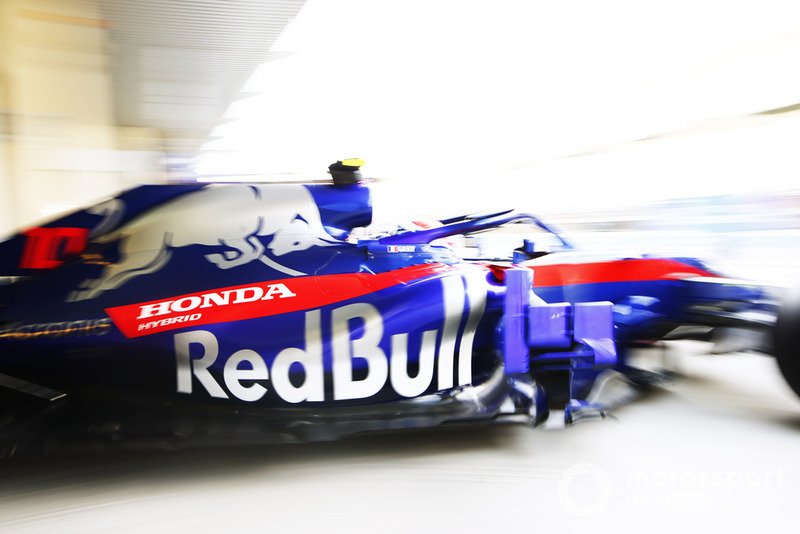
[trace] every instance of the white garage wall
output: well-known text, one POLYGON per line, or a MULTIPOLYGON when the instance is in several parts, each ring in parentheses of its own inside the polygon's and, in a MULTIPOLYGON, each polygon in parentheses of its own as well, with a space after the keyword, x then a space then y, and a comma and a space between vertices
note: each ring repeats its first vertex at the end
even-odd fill
POLYGON ((134 132, 116 127, 109 71, 109 41, 94 2, 89 0, 5 0, 0 3, 0 162, 0 236, 58 212, 83 205, 143 181, 164 180, 163 158, 158 150, 157 132, 134 132))

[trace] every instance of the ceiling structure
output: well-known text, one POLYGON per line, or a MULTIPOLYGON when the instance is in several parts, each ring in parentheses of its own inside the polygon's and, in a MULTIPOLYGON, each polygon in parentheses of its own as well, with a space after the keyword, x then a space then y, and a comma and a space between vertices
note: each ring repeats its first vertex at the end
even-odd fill
POLYGON ((157 129, 163 137, 166 154, 192 154, 207 138, 214 126, 220 123, 227 108, 257 66, 281 56, 268 52, 281 33, 303 6, 304 0, 98 0, 102 15, 109 23, 116 117, 117 125, 157 129))

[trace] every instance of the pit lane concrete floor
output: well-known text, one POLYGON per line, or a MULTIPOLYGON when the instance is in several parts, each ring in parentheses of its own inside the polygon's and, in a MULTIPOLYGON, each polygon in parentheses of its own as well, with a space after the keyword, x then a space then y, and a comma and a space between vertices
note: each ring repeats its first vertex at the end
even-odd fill
POLYGON ((320 532, 324 533, 397 532, 623 532, 635 530, 651 532, 699 531, 700 527, 727 532, 797 532, 797 502, 800 497, 800 400, 785 386, 772 359, 750 354, 707 356, 704 343, 672 342, 663 350, 651 350, 639 355, 651 363, 664 364, 684 375, 677 382, 616 410, 612 418, 561 429, 532 430, 521 426, 476 427, 350 438, 331 443, 145 453, 4 462, 0 467, 0 532, 320 532))

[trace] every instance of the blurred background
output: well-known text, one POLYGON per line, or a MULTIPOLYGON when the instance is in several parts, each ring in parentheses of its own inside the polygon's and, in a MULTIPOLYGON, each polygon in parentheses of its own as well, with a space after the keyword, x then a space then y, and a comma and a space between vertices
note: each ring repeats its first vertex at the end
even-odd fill
POLYGON ((678 243, 685 254, 698 230, 715 241, 696 240, 698 250, 739 252, 744 261, 797 244, 800 225, 800 71, 800 5, 789 0, 766 0, 760 3, 707 0, 646 3, 629 0, 554 2, 537 1, 185 0, 0 0, 0 236, 140 183, 206 180, 299 180, 324 178, 328 163, 347 157, 365 158, 364 175, 376 178, 375 215, 378 222, 414 217, 440 218, 465 212, 514 207, 537 213, 573 232, 592 232, 589 242, 608 247, 608 231, 631 231, 650 245, 678 243), (653 229, 671 231, 667 239, 652 240, 653 229))
MULTIPOLYGON (((531 0, 0 0, 0 236, 139 184, 223 180, 301 180, 325 178, 328 164, 347 157, 364 158, 363 175, 375 178, 375 217, 378 222, 514 207, 540 214, 589 246, 697 254, 731 262, 745 277, 794 282, 800 257, 800 3, 793 0, 550 1, 531 0)), ((428 434, 230 452, 208 451, 175 457, 151 456, 1 466, 0 530, 82 532, 236 528, 246 532, 268 523, 279 530, 353 532, 358 517, 397 533, 453 529, 468 509, 473 527, 518 526, 509 510, 530 510, 536 524, 558 529, 568 522, 599 530, 597 519, 660 531, 681 528, 684 511, 699 525, 720 526, 719 516, 792 533, 791 498, 797 491, 798 404, 769 361, 750 356, 709 364, 690 343, 661 355, 692 378, 666 393, 621 411, 620 421, 534 435, 526 428, 428 434)))

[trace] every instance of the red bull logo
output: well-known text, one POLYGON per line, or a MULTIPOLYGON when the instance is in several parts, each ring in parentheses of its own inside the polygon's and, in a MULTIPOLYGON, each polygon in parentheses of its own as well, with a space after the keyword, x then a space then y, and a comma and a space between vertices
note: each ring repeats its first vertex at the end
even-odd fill
POLYGON ((332 401, 370 398, 389 386, 399 397, 416 397, 429 389, 434 382, 438 391, 472 383, 472 355, 474 332, 485 310, 486 293, 479 276, 450 276, 441 278, 443 313, 437 329, 389 333, 385 319, 376 305, 364 302, 354 302, 327 311, 312 309, 304 313, 304 345, 282 348, 270 360, 249 347, 235 350, 225 358, 221 374, 210 371, 221 357, 220 341, 211 331, 195 330, 175 334, 173 338, 176 361, 177 392, 184 394, 204 394, 221 399, 235 398, 248 403, 260 400, 271 391, 287 403, 321 402, 326 400, 323 347, 329 347, 331 361, 332 401), (418 363, 416 374, 408 373, 410 336, 420 339, 418 351, 414 358, 418 363), (290 377, 290 369, 296 369, 302 367, 302 383, 290 377), (331 325, 323 332, 322 323, 331 325), (360 373, 354 373, 357 361, 360 373))

